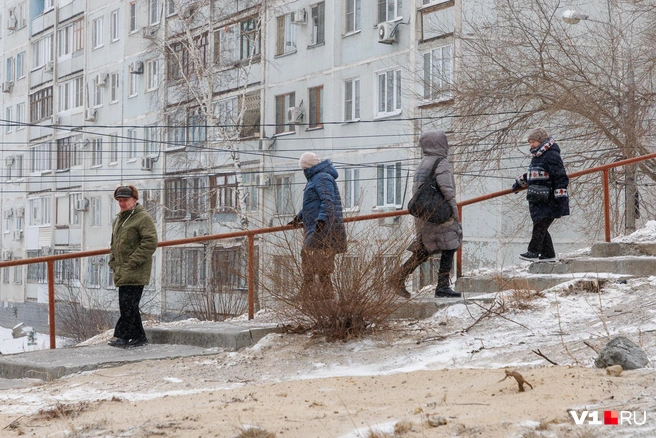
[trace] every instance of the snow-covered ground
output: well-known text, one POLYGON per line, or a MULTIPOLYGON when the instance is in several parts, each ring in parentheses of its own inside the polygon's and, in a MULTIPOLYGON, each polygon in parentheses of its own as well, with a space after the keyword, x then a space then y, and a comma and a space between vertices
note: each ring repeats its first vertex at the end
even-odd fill
MULTIPOLYGON (((0 353, 5 354, 11 354, 50 348, 50 338, 49 334, 44 334, 33 331, 33 327, 20 326, 23 336, 13 338, 13 329, 0 327, 0 353), (30 332, 34 332, 32 340, 30 337, 30 332)), ((67 338, 56 337, 56 345, 58 348, 71 344, 67 338)))

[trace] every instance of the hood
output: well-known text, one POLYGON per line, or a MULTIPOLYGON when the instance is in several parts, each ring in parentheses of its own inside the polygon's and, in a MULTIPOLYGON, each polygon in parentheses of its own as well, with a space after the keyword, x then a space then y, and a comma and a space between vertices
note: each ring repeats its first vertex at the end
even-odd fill
POLYGON ((424 155, 427 156, 436 156, 442 158, 446 158, 447 156, 449 147, 446 135, 443 131, 433 130, 435 131, 428 131, 422 134, 420 138, 420 146, 424 155))
POLYGON ((334 179, 338 179, 338 172, 329 159, 327 159, 312 167, 303 170, 307 180, 309 180, 317 174, 323 172, 330 174, 334 179))

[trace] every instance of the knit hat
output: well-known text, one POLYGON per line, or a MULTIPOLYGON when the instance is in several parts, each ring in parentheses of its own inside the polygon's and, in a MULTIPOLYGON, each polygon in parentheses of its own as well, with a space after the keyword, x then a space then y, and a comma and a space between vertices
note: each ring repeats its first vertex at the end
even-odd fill
POLYGON ((299 163, 300 167, 304 170, 308 168, 312 167, 320 163, 320 159, 316 153, 310 152, 305 152, 300 158, 299 163))
POLYGON ((544 128, 537 128, 530 133, 528 137, 528 141, 536 141, 540 143, 542 143, 547 140, 549 136, 547 132, 544 128))
POLYGON ((135 186, 131 185, 127 186, 121 186, 116 189, 114 193, 114 199, 125 198, 134 198, 137 200, 139 199, 139 195, 138 191, 135 186))

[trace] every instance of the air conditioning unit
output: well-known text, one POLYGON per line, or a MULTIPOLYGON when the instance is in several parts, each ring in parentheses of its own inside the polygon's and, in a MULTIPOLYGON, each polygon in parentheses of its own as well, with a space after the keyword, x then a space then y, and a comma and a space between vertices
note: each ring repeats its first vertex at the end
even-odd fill
POLYGON ((190 18, 194 12, 191 5, 182 5, 179 11, 179 15, 183 18, 190 18))
POLYGON ((91 108, 87 108, 85 112, 85 120, 88 121, 92 122, 96 121, 96 110, 95 110, 91 108))
POLYGON ((378 25, 378 42, 385 44, 393 44, 396 40, 396 34, 397 24, 393 22, 383 22, 378 25))
POLYGON ((129 64, 129 72, 132 74, 143 74, 143 62, 141 61, 135 61, 129 64))
POLYGON ((146 26, 141 29, 141 31, 142 37, 147 38, 151 38, 155 37, 158 29, 156 26, 146 26))
POLYGON ((13 240, 16 241, 22 241, 23 239, 23 230, 14 230, 13 235, 13 240))
POLYGON ((51 124, 54 125, 59 125, 60 123, 60 117, 57 115, 52 115, 51 118, 51 124))
POLYGON ((80 198, 82 199, 77 199, 75 203, 75 210, 78 211, 88 211, 89 205, 89 200, 85 198, 80 198))
POLYGON ((13 82, 11 81, 6 81, 2 83, 2 92, 6 93, 10 93, 12 91, 13 87, 13 82))
POLYGON ((307 22, 307 13, 305 9, 300 9, 291 13, 291 22, 295 24, 306 24, 307 22))
POLYGON ((11 260, 13 255, 12 252, 12 251, 7 250, 3 250, 2 253, 2 259, 5 260, 11 260))
POLYGON ((146 170, 151 171, 153 170, 154 163, 154 159, 151 157, 143 157, 142 160, 142 164, 141 166, 142 170, 146 170))
POLYGON ((11 209, 7 209, 3 211, 3 217, 6 219, 8 219, 12 217, 13 215, 13 210, 11 209))
POLYGON ((106 86, 108 77, 108 74, 104 73, 99 73, 96 78, 96 84, 97 86, 102 87, 106 86))
POLYGON ((25 210, 23 206, 16 206, 14 209, 16 218, 23 218, 25 210))
POLYGON ((5 162, 7 167, 9 167, 13 166, 14 162, 15 162, 15 158, 12 156, 8 156, 10 157, 6 157, 5 162))
POLYGON ((12 9, 9 13, 9 16, 7 25, 7 29, 10 30, 17 30, 18 26, 18 21, 12 9))
POLYGON ((302 107, 291 107, 288 109, 287 116, 287 123, 296 124, 302 123, 303 118, 304 114, 303 109, 302 107))
POLYGON ((53 72, 54 64, 54 62, 52 61, 47 61, 44 66, 44 71, 48 73, 49 73, 53 72))

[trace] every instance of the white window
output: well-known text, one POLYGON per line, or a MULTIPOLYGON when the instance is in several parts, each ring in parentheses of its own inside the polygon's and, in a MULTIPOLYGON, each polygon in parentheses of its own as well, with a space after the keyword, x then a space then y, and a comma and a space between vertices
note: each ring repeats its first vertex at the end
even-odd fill
POLYGON ((397 114, 401 112, 401 69, 396 70, 391 70, 384 72, 377 73, 377 102, 376 115, 381 116, 397 114))
POLYGON ((69 198, 68 221, 69 225, 80 225, 80 221, 81 215, 80 211, 76 209, 78 201, 82 201, 83 197, 82 193, 70 193, 69 198))
POLYGON ((102 226, 102 197, 91 197, 90 202, 91 226, 102 226))
POLYGON ((152 25, 157 24, 159 23, 159 19, 160 1, 158 0, 148 0, 148 8, 149 24, 152 25))
POLYGON ((173 15, 174 14, 177 12, 176 3, 174 0, 166 0, 166 6, 167 16, 173 15))
POLYGON ((119 40, 119 10, 116 10, 111 13, 110 20, 110 36, 111 42, 115 42, 115 41, 119 40))
POLYGON ((207 124, 205 115, 197 108, 189 111, 187 125, 187 141, 192 145, 196 145, 205 142, 207 137, 207 124))
POLYGON ((6 60, 6 72, 5 81, 10 82, 14 82, 15 65, 14 61, 15 62, 13 57, 8 57, 6 60))
POLYGON ((358 207, 360 200, 359 173, 359 168, 345 168, 344 171, 344 177, 345 175, 344 183, 345 187, 344 190, 344 207, 348 209, 352 209, 358 207))
POLYGON ((282 55, 288 53, 295 52, 297 49, 296 45, 297 43, 297 25, 291 23, 291 14, 286 14, 286 15, 277 17, 277 34, 276 55, 282 55))
POLYGON ((92 48, 95 49, 99 48, 103 46, 103 17, 93 20, 92 25, 92 48))
POLYGON ((51 222, 51 197, 49 196, 28 199, 29 217, 29 225, 34 226, 49 225, 51 222))
POLYGON ((117 73, 114 73, 110 74, 110 103, 114 103, 118 102, 119 98, 119 74, 117 73))
POLYGON ((239 49, 238 45, 239 39, 239 28, 236 24, 234 25, 227 26, 215 33, 215 38, 218 37, 218 44, 215 48, 215 53, 219 55, 217 60, 220 65, 231 66, 239 60, 239 49))
POLYGON ((25 128, 25 103, 18 103, 16 107, 16 128, 17 130, 21 130, 25 128))
POLYGON ((324 44, 325 40, 325 3, 321 2, 311 7, 311 45, 324 44))
POLYGON ((48 62, 52 61, 52 34, 50 34, 33 43, 32 42, 33 62, 33 68, 35 69, 44 66, 48 62))
POLYGON ((423 95, 424 99, 431 100, 442 100, 451 98, 452 94, 451 83, 452 85, 452 66, 451 45, 446 45, 432 50, 423 54, 423 86, 424 90, 423 95))
POLYGON ((235 138, 238 132, 239 112, 238 101, 237 97, 230 98, 221 100, 215 103, 214 109, 214 113, 217 118, 220 132, 219 137, 222 138, 235 138))
POLYGON ((351 33, 357 31, 361 29, 360 24, 361 4, 361 0, 346 0, 345 15, 345 20, 346 24, 345 29, 346 33, 351 33))
POLYGON ((13 212, 11 208, 7 208, 3 210, 4 233, 5 232, 9 232, 11 229, 13 214, 13 212))
POLYGON ((99 107, 103 105, 103 96, 104 86, 100 86, 97 79, 93 81, 93 106, 95 107, 99 107))
POLYGON ((136 2, 130 2, 129 7, 129 32, 132 33, 137 31, 137 9, 136 2))
POLYGON ((157 60, 151 60, 146 62, 146 91, 150 91, 154 90, 158 87, 159 81, 159 64, 157 60))
POLYGON ((360 119, 360 79, 350 79, 345 81, 344 86, 344 121, 352 121, 360 119))
POLYGON ((401 162, 390 164, 383 164, 377 165, 377 206, 395 206, 400 207, 402 202, 402 187, 401 162))
POLYGON ((148 126, 144 128, 144 152, 143 150, 145 156, 153 156, 157 155, 159 149, 158 146, 158 130, 157 126, 148 126))
POLYGON ((259 202, 259 190, 258 188, 260 179, 258 173, 254 170, 243 172, 242 177, 242 185, 246 196, 245 201, 246 211, 257 211, 259 202))
POLYGON ((392 21, 402 16, 401 7, 402 0, 377 0, 378 4, 378 23, 388 21, 392 21))
POLYGON ((280 95, 275 97, 276 101, 276 128, 275 133, 278 134, 286 132, 294 132, 295 128, 294 125, 287 123, 287 116, 289 108, 295 106, 295 93, 287 93, 289 94, 280 95))
POLYGON ((22 52, 16 55, 16 75, 17 79, 21 79, 25 77, 26 74, 25 69, 25 52, 22 52))
POLYGON ((65 58, 83 49, 84 45, 84 34, 83 30, 84 22, 82 18, 63 28, 58 31, 58 58, 65 58))
POLYGON ((276 209, 274 214, 294 214, 295 212, 294 204, 292 196, 292 187, 293 177, 289 176, 276 176, 274 180, 275 207, 276 209))
POLYGON ((81 77, 76 78, 58 85, 59 97, 58 108, 58 112, 62 112, 83 106, 83 78, 81 77))
POLYGON ((137 157, 137 133, 135 129, 129 129, 127 130, 128 142, 128 159, 133 159, 137 157))
MULTIPOLYGON (((15 215, 15 230, 17 230, 22 231, 24 228, 24 218, 17 215, 15 215)), ((20 207, 21 209, 24 207, 20 207)))
POLYGON ((172 149, 181 148, 186 146, 186 123, 178 114, 174 114, 167 117, 167 127, 168 125, 166 149, 172 149))
POLYGON ((91 139, 91 166, 98 166, 102 165, 102 157, 103 141, 101 137, 91 139))
POLYGON ((109 164, 118 162, 118 140, 116 134, 111 134, 113 135, 110 135, 108 140, 109 156, 109 164))
POLYGON ((133 97, 137 95, 138 75, 134 74, 128 74, 128 97, 133 97))
POLYGON ((13 111, 12 107, 8 107, 6 108, 5 121, 6 119, 5 128, 5 132, 10 134, 13 130, 14 123, 13 125, 12 121, 13 123, 13 111))

